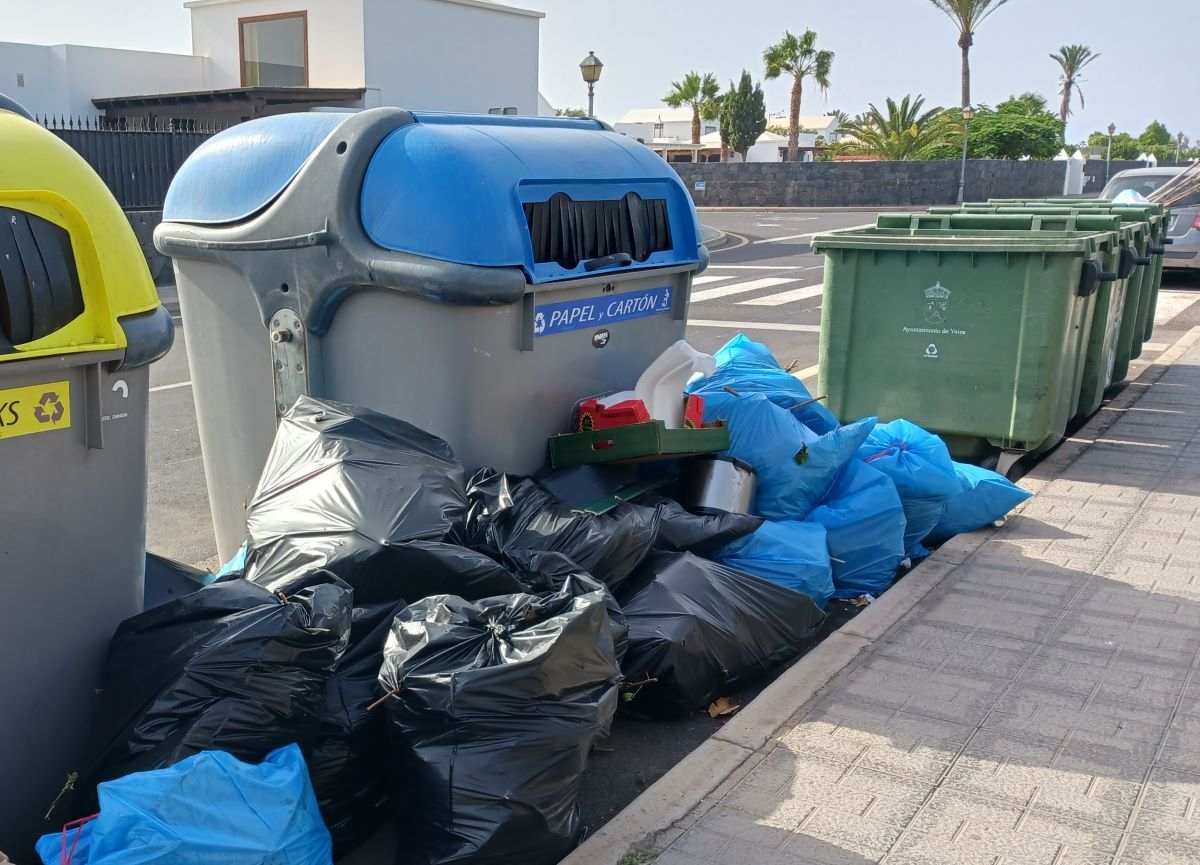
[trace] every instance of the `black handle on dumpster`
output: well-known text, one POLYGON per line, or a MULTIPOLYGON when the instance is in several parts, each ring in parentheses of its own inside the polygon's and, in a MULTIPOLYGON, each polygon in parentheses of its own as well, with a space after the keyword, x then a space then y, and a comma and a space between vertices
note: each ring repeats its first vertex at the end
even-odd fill
POLYGON ((625 267, 633 264, 633 259, 631 255, 623 252, 619 252, 587 261, 585 265, 585 271, 590 272, 611 267, 625 267))
POLYGON ((1163 255, 1166 251, 1165 246, 1152 246, 1147 249, 1147 252, 1151 255, 1163 255))
POLYGON ((1132 249, 1126 248, 1122 248, 1120 252, 1118 263, 1117 274, 1120 279, 1128 279, 1133 273, 1138 265, 1139 261, 1138 257, 1132 249))
POLYGON ((1092 260, 1084 263, 1078 288, 1078 296, 1085 297, 1092 295, 1096 292, 1101 282, 1115 282, 1118 278, 1117 273, 1103 271, 1097 261, 1092 260))
POLYGON ((1138 266, 1148 266, 1152 265, 1153 261, 1149 256, 1143 257, 1139 256, 1135 257, 1135 261, 1138 266))
POLYGON ((1162 244, 1165 246, 1174 244, 1174 239, 1169 237, 1162 238, 1162 244))

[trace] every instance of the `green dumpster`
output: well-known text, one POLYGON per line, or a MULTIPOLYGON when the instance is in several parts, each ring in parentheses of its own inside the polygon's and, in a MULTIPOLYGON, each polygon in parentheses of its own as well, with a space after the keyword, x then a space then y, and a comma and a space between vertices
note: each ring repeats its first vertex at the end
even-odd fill
POLYGON ((1090 199, 1052 198, 1054 199, 1018 201, 995 199, 988 203, 1029 205, 1038 204, 1109 210, 1139 209, 1146 215, 1149 226, 1149 236, 1145 256, 1152 259, 1149 279, 1144 282, 1138 316, 1138 333, 1134 336, 1132 358, 1140 357, 1143 343, 1149 340, 1153 334, 1158 295, 1161 288, 1165 257, 1165 248, 1168 243, 1167 232, 1170 220, 1170 212, 1163 204, 1151 202, 1141 203, 1118 203, 1110 199, 1090 199))
MULTIPOLYGON (((1092 213, 1075 214, 1068 209, 1041 208, 1038 213, 1022 212, 1015 208, 996 207, 981 214, 949 208, 931 208, 932 220, 920 220, 923 225, 965 231, 993 231, 1112 232, 1122 240, 1120 244, 1106 243, 1102 266, 1105 272, 1116 272, 1117 280, 1101 282, 1094 296, 1091 323, 1087 330, 1080 332, 1082 361, 1077 367, 1075 388, 1079 396, 1070 417, 1081 420, 1091 416, 1102 404, 1105 390, 1109 387, 1118 351, 1128 278, 1136 272, 1136 254, 1124 244, 1132 245, 1136 234, 1141 230, 1141 223, 1123 224, 1119 215, 1092 213)), ((897 219, 901 224, 911 216, 880 216, 880 226, 897 219)))
MULTIPOLYGON (((1148 255, 1150 224, 1145 212, 1136 208, 1113 208, 1111 213, 1099 208, 1081 208, 1065 205, 1049 205, 1036 201, 1026 206, 993 203, 931 208, 931 213, 1021 213, 1037 215, 1097 214, 1107 216, 1117 215, 1121 217, 1121 244, 1132 251, 1132 261, 1135 268, 1122 285, 1114 285, 1112 293, 1119 296, 1120 308, 1115 307, 1109 302, 1108 312, 1117 316, 1111 361, 1105 360, 1106 378, 1105 387, 1123 381, 1128 373, 1131 359, 1141 352, 1142 301, 1153 277, 1153 261, 1148 255)), ((1082 394, 1080 415, 1086 416, 1096 409, 1086 410, 1088 395, 1082 394)), ((1097 307, 1103 315, 1104 300, 1102 290, 1097 297, 1097 307)), ((1126 268, 1130 259, 1128 253, 1124 258, 1126 268)))
MULTIPOLYGON (((1051 447, 1060 440, 1077 405, 1085 336, 1091 332, 1092 298, 1100 284, 1117 278, 1103 267, 1115 238, 1112 232, 1042 232, 1039 218, 1032 231, 952 229, 930 216, 904 214, 882 220, 885 227, 909 220, 906 228, 879 227, 822 234, 813 239, 813 249, 826 254, 819 365, 820 385, 832 409, 842 420, 875 415, 884 420, 905 417, 942 435, 957 459, 980 460, 1001 449, 1001 472, 1027 453, 1051 447)), ((1008 227, 1014 220, 992 216, 1008 227)))

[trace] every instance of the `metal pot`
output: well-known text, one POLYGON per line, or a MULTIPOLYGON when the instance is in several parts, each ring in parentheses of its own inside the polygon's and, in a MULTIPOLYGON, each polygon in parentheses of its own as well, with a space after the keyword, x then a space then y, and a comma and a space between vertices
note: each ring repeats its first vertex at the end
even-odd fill
POLYGON ((697 512, 716 511, 744 514, 749 514, 756 483, 756 474, 751 466, 735 458, 724 456, 702 456, 685 461, 682 465, 680 503, 689 509, 697 512))

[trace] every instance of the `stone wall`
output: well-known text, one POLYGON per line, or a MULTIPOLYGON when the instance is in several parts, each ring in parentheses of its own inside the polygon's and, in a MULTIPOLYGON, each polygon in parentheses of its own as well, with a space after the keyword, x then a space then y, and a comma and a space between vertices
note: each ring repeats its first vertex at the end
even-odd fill
MULTIPOLYGON (((961 162, 948 161, 890 162, 738 163, 671 163, 691 192, 697 207, 847 207, 903 207, 956 203, 961 162), (703 184, 703 189, 695 189, 698 182, 703 184)), ((1046 161, 973 160, 967 163, 966 200, 979 201, 994 197, 1045 197, 1062 195, 1066 163, 1046 161)))

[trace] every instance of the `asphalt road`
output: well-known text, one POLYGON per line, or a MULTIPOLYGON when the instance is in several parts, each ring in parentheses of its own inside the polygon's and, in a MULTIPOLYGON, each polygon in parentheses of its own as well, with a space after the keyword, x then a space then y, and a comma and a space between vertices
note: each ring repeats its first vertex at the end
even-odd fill
MULTIPOLYGON (((712 211, 702 213, 702 222, 727 232, 730 243, 713 252, 710 269, 696 280, 687 335, 695 347, 712 352, 741 330, 767 344, 783 364, 794 364, 798 375, 815 386, 823 262, 808 246, 813 233, 873 223, 874 212, 768 212, 712 211)), ((190 334, 183 323, 171 354, 152 368, 148 550, 207 568, 217 564, 207 501, 185 349, 190 334)), ((596 755, 583 779, 580 803, 585 823, 594 831, 725 723, 702 712, 673 722, 643 722, 619 716, 605 750, 596 755)), ((1158 331, 1131 375, 1171 345, 1187 329, 1200 325, 1200 278, 1171 275, 1164 285, 1158 331)), ((742 705, 768 683, 762 679, 745 683, 728 695, 742 705)), ((836 629, 853 611, 835 609, 824 630, 836 629)), ((163 301, 178 314, 173 288, 162 289, 163 301)))

